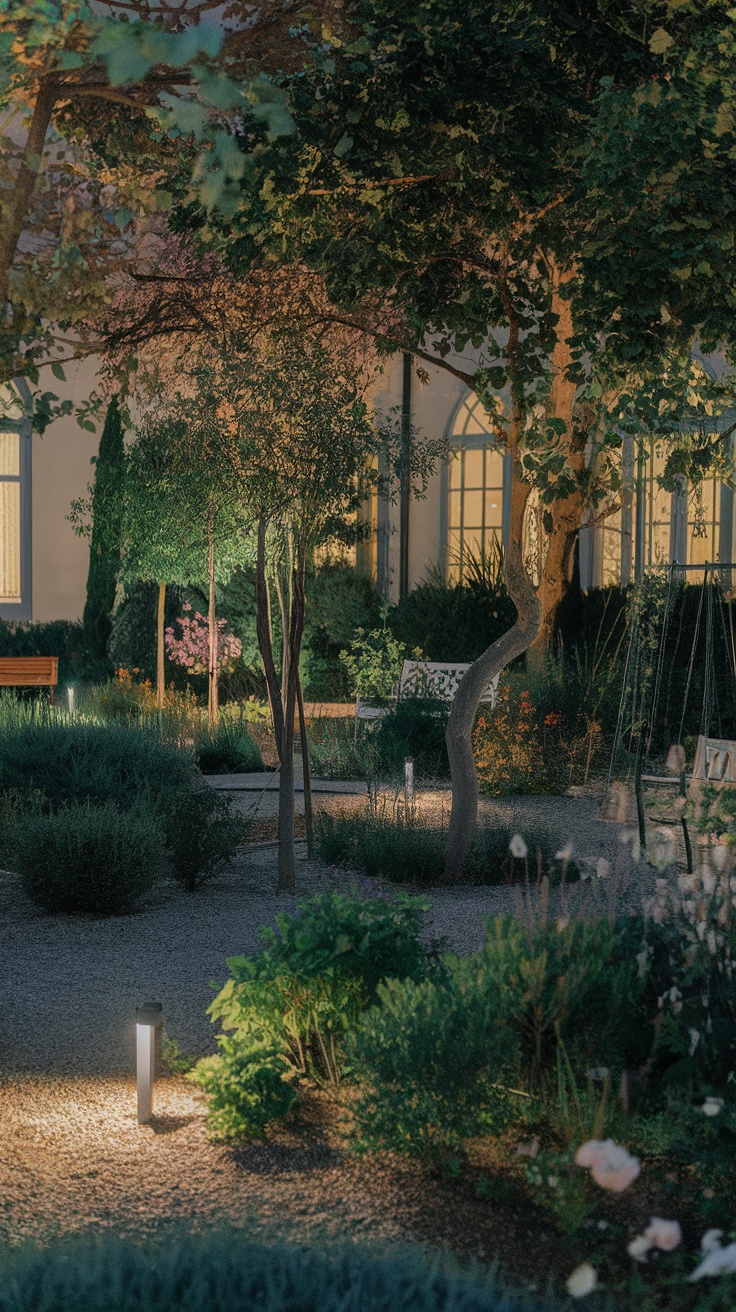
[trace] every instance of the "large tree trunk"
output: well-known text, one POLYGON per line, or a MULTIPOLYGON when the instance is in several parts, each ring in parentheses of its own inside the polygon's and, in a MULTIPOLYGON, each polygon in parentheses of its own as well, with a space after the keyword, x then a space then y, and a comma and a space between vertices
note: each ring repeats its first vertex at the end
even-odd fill
POLYGON ((572 359, 571 341, 574 332, 572 303, 564 294, 564 288, 575 276, 574 270, 561 271, 555 261, 550 259, 553 280, 551 308, 557 318, 555 346, 552 355, 553 373, 548 408, 548 417, 564 421, 566 431, 560 442, 566 456, 566 477, 572 475, 574 485, 568 496, 557 498, 549 508, 552 524, 543 564, 538 594, 541 605, 541 619, 538 633, 530 648, 528 659, 538 668, 543 666, 545 655, 553 639, 558 610, 569 586, 572 558, 584 510, 584 491, 582 478, 585 468, 586 433, 575 430, 574 413, 576 385, 567 375, 572 359))
POLYGON ((508 591, 517 608, 517 620, 514 626, 477 658, 461 681, 453 701, 446 732, 446 740, 452 780, 452 805, 445 864, 445 877, 451 881, 459 880, 474 838, 478 806, 478 783, 472 741, 474 722, 481 697, 492 680, 514 659, 528 649, 539 628, 541 608, 532 584, 524 569, 522 545, 524 513, 531 489, 529 484, 521 481, 521 468, 517 454, 512 459, 511 507, 509 541, 505 557, 504 572, 508 591))
POLYGON ((215 565, 214 544, 214 519, 211 515, 208 525, 209 548, 208 571, 209 577, 208 646, 208 727, 211 733, 216 727, 219 715, 218 676, 218 641, 216 607, 215 565))
POLYGON ((19 239, 27 222, 42 158, 45 140, 57 96, 57 90, 43 80, 40 84, 29 129, 22 160, 10 195, 5 202, 0 230, 0 305, 4 306, 8 299, 10 275, 19 239))
POLYGON ((165 625, 165 615, 166 583, 160 583, 158 590, 157 621, 157 678, 156 682, 157 700, 158 709, 163 709, 165 697, 165 667, 164 663, 165 651, 164 641, 165 625))

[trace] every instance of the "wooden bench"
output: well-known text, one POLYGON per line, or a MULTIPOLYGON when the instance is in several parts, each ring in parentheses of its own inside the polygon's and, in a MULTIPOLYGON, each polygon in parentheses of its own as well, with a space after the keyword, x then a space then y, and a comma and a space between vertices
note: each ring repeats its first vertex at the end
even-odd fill
POLYGON ((50 702, 54 700, 54 689, 58 683, 58 657, 38 657, 0 657, 0 687, 20 686, 37 687, 48 686, 50 691, 50 702))

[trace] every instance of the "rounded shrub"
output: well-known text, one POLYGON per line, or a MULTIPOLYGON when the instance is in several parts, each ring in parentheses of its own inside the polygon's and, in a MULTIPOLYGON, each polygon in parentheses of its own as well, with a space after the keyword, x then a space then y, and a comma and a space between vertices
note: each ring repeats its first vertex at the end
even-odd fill
POLYGON ((415 1255, 379 1258, 352 1245, 329 1253, 289 1245, 268 1246, 247 1242, 237 1235, 222 1234, 197 1237, 189 1235, 161 1246, 142 1248, 121 1240, 15 1254, 5 1263, 0 1284, 0 1312, 157 1312, 316 1312, 457 1312, 542 1312, 542 1305, 528 1296, 507 1294, 492 1271, 475 1281, 430 1267, 415 1255))
POLYGON ((450 774, 445 738, 449 708, 447 703, 439 699, 409 696, 401 699, 392 710, 380 720, 375 730, 373 742, 384 772, 391 774, 403 773, 405 759, 409 757, 413 758, 416 775, 433 778, 445 778, 450 774))
POLYGON ((13 863, 21 876, 26 894, 48 912, 114 914, 129 911, 167 869, 163 839, 154 817, 147 814, 122 813, 113 802, 94 807, 88 803, 71 803, 53 814, 25 816, 19 819, 14 829, 12 841, 13 863))
POLYGON ((243 726, 225 723, 217 727, 214 731, 203 734, 196 743, 196 758, 198 767, 203 774, 253 773, 263 771, 264 767, 260 751, 243 726))

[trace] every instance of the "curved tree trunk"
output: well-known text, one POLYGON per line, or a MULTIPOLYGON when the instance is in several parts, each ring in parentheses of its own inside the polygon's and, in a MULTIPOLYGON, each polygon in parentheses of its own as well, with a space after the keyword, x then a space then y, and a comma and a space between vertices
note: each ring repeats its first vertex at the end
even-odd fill
POLYGON ((214 541, 214 519, 211 515, 208 527, 209 546, 208 557, 209 592, 208 627, 208 728, 211 733, 216 728, 219 716, 218 675, 218 637, 217 628, 214 541))
POLYGON ((265 517, 261 517, 258 524, 256 574, 256 622, 258 646, 263 661, 277 753, 280 761, 283 759, 285 722, 283 701, 273 653, 273 645, 270 618, 270 610, 266 569, 266 545, 267 523, 265 517))
POLYGON ((300 545, 291 575, 291 614, 288 638, 288 674, 286 682, 284 740, 284 749, 281 759, 279 793, 278 858, 278 892, 295 893, 296 879, 294 832, 295 812, 294 777, 294 747, 298 670, 305 615, 305 590, 306 550, 300 545))
POLYGON ((19 239, 27 221, 42 159, 45 140, 58 94, 58 88, 42 79, 37 95, 21 163, 10 195, 4 207, 3 221, 0 227, 0 304, 4 304, 8 298, 10 275, 19 239))

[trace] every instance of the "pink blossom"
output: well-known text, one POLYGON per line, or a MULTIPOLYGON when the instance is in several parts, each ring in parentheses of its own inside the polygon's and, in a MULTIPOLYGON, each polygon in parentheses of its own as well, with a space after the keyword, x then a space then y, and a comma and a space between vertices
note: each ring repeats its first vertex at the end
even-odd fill
POLYGON ((575 1158, 576 1165, 590 1168, 592 1177, 601 1188, 618 1193, 626 1189, 640 1174, 640 1163, 638 1159, 630 1155, 625 1148, 609 1139, 605 1141, 590 1140, 578 1148, 575 1158))

